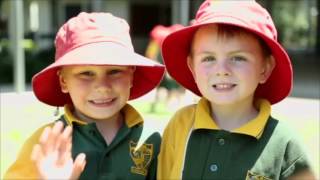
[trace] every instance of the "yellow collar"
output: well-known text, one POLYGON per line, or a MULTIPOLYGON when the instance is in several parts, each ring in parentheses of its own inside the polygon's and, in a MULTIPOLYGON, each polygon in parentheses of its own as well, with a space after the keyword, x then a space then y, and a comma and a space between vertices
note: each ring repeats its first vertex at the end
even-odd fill
MULTIPOLYGON (((233 133, 237 133, 249 135, 254 137, 258 139, 260 138, 263 132, 265 126, 270 115, 271 109, 271 107, 270 102, 264 99, 259 99, 255 103, 259 110, 259 112, 258 116, 242 126, 232 131, 233 133)), ((216 129, 216 130, 220 129, 212 118, 211 115, 210 105, 208 101, 205 98, 201 98, 196 108, 194 127, 196 129, 216 129)))
MULTIPOLYGON (((125 121, 128 127, 130 128, 140 123, 143 123, 143 119, 141 115, 137 112, 135 108, 128 104, 127 104, 122 108, 121 112, 123 113, 125 121)), ((71 105, 65 105, 64 108, 64 117, 67 123, 72 126, 73 123, 76 123, 81 125, 85 125, 88 123, 81 120, 74 116, 72 112, 73 108, 73 106, 71 105)))

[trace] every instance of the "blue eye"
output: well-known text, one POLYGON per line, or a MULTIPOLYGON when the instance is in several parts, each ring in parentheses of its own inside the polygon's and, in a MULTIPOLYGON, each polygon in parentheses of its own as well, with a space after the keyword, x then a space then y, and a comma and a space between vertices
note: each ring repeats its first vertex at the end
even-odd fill
POLYGON ((112 75, 116 75, 121 73, 123 71, 119 69, 113 69, 107 72, 109 73, 107 74, 112 75))
POLYGON ((245 57, 241 56, 234 56, 230 58, 232 59, 230 60, 238 62, 242 61, 246 61, 247 59, 245 57))
POLYGON ((79 75, 87 77, 91 77, 95 75, 92 71, 82 71, 84 72, 80 72, 79 75))
POLYGON ((215 57, 211 56, 207 56, 203 58, 202 57, 202 62, 209 62, 214 61, 217 59, 215 57))

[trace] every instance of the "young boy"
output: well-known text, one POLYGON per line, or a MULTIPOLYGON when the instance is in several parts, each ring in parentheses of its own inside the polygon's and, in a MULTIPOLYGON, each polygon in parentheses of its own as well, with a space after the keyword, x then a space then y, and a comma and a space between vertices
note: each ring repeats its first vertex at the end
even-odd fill
POLYGON ((289 94, 292 84, 292 71, 289 57, 277 41, 277 32, 270 16, 267 11, 254 1, 211 1, 207 0, 201 5, 197 13, 194 23, 190 26, 177 31, 167 36, 162 45, 162 51, 165 64, 170 75, 182 85, 196 94, 202 97, 197 104, 184 107, 175 114, 164 131, 162 143, 158 160, 158 179, 285 179, 289 178, 304 179, 314 179, 302 148, 293 135, 282 123, 270 116, 271 106, 285 98, 289 94))
POLYGON ((155 179, 156 173, 157 156, 159 151, 161 138, 159 133, 154 132, 148 133, 143 129, 143 120, 140 115, 127 101, 137 98, 145 94, 157 86, 164 74, 164 67, 152 60, 139 55, 134 52, 129 33, 129 27, 126 21, 107 13, 83 13, 71 19, 60 28, 57 34, 55 43, 56 47, 56 53, 55 62, 34 76, 32 82, 34 93, 40 101, 53 106, 64 106, 65 113, 56 122, 43 126, 32 135, 25 143, 16 161, 6 172, 5 179, 89 179, 155 179))

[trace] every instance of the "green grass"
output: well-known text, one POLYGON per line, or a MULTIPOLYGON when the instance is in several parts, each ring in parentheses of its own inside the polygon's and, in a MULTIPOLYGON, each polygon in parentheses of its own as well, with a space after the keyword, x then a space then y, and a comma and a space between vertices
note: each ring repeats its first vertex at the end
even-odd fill
MULTIPOLYGON (((15 159, 24 141, 38 128, 43 125, 57 119, 53 114, 56 108, 48 106, 37 101, 29 91, 28 93, 16 94, 1 94, 0 100, 1 100, 0 108, 1 122, 1 170, 0 172, 1 178, 8 167, 15 159)), ((314 169, 319 180, 319 140, 319 99, 315 100, 307 100, 294 98, 290 98, 282 102, 273 106, 273 116, 285 122, 295 130, 296 130, 298 135, 300 135, 308 153, 314 169)), ((155 112, 151 112, 151 103, 150 99, 143 99, 129 102, 139 110, 146 121, 146 127, 162 131, 176 108, 168 107, 162 100, 158 103, 155 112)))

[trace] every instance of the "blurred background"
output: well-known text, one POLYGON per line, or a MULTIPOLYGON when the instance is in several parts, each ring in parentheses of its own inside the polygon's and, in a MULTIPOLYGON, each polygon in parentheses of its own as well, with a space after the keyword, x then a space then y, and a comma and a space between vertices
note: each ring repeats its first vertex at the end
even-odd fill
MULTIPOLYGON (((93 11, 99 11, 110 12, 127 20, 130 25, 132 38, 135 49, 139 54, 144 54, 148 44, 150 31, 157 25, 161 25, 168 26, 174 24, 188 25, 190 20, 194 17, 197 9, 203 0, 95 0, 0 0, 0 80, 2 92, 16 90, 28 89, 31 78, 34 74, 54 60, 54 50, 53 43, 55 35, 59 27, 71 17, 76 15, 82 11, 92 12, 93 11), (21 35, 22 40, 21 45, 23 48, 24 63, 14 59, 19 53, 16 45, 12 43, 15 38, 20 38, 21 35)), ((293 63, 295 86, 292 93, 292 96, 319 98, 319 78, 320 76, 318 68, 320 64, 319 57, 320 47, 319 4, 319 0, 259 0, 257 1, 269 10, 278 29, 279 40, 289 52, 293 63)))
MULTIPOLYGON (((189 24, 203 0, 60 0, 0 0, 0 57, 1 143, 1 178, 3 173, 13 161, 23 142, 36 128, 57 118, 53 116, 54 108, 38 102, 31 92, 30 80, 33 75, 54 61, 54 37, 59 27, 71 17, 76 16, 80 11, 93 12, 109 12, 127 20, 131 28, 131 34, 136 53, 143 55, 151 49, 154 59, 162 62, 159 48, 152 48, 152 39, 150 33, 158 25, 168 27, 174 24, 179 24, 185 26, 189 24)), ((278 39, 288 52, 293 64, 294 78, 293 90, 286 100, 274 106, 274 115, 280 119, 287 119, 289 124, 301 134, 314 168, 319 177, 319 148, 320 70, 320 23, 319 18, 320 0, 256 0, 270 12, 278 31, 278 39)), ((195 102, 198 98, 171 81, 165 81, 166 84, 137 101, 132 102, 143 114, 147 118, 146 124, 162 132, 173 111, 186 104, 195 102)))

